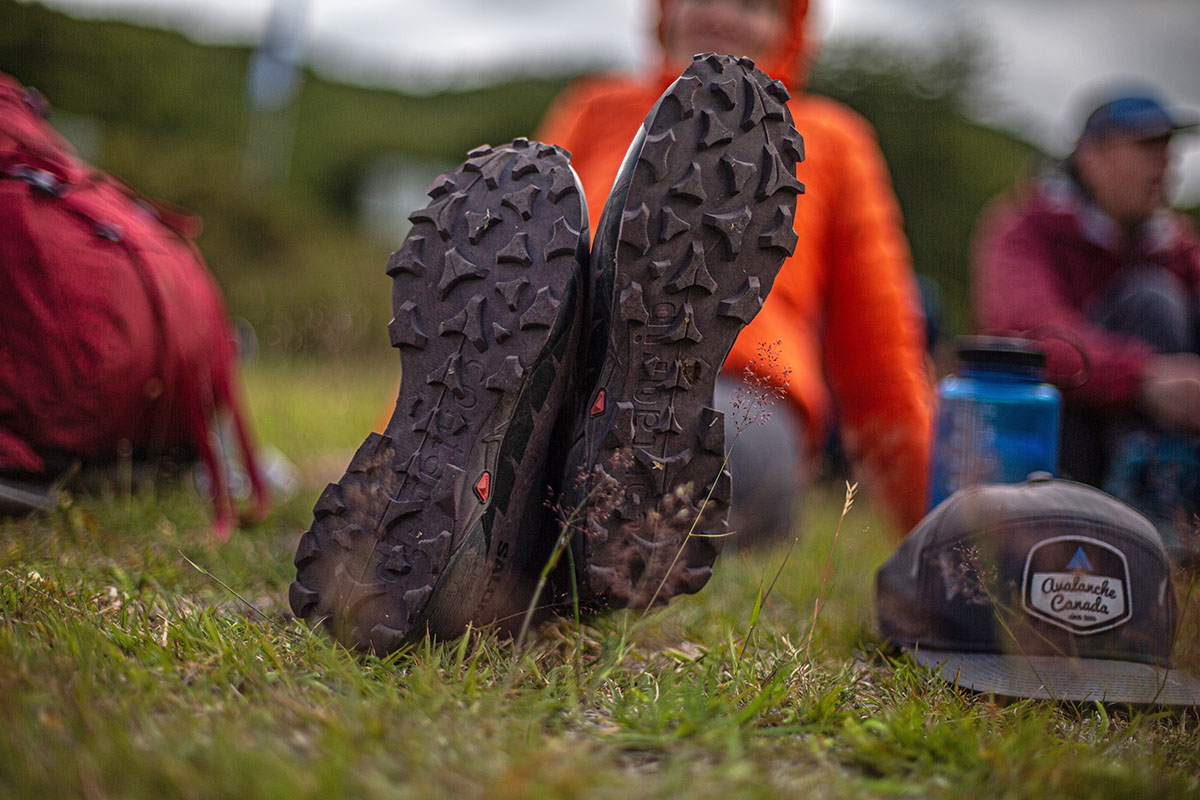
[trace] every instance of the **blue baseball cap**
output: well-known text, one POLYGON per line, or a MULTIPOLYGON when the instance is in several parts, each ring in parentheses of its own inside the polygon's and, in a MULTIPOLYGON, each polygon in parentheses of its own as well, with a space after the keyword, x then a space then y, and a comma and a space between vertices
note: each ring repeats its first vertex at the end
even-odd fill
POLYGON ((1100 139, 1113 134, 1127 135, 1138 139, 1148 139, 1194 129, 1200 126, 1200 119, 1194 112, 1183 110, 1168 112, 1156 98, 1146 94, 1119 96, 1101 104, 1088 116, 1080 136, 1080 141, 1100 139))

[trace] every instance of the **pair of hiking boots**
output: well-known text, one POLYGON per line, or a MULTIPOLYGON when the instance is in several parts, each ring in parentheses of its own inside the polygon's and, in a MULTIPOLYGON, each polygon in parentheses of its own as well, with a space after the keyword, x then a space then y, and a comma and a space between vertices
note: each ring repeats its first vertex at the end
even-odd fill
POLYGON ((431 206, 412 214, 413 229, 387 266, 393 281, 392 344, 401 350, 403 374, 397 405, 383 435, 372 433, 357 451, 340 482, 328 486, 315 505, 313 526, 299 542, 289 600, 296 614, 354 648, 385 654, 428 634, 446 639, 488 622, 514 630, 534 602, 535 586, 562 535, 571 539, 538 609, 644 607, 704 586, 724 535, 732 485, 724 464, 724 417, 712 407, 715 380, 738 332, 755 316, 796 240, 793 224, 801 141, 791 122, 784 85, 755 70, 751 60, 705 54, 695 60, 649 112, 618 173, 591 248, 583 190, 562 148, 521 139, 500 147, 481 147, 430 186, 431 206))

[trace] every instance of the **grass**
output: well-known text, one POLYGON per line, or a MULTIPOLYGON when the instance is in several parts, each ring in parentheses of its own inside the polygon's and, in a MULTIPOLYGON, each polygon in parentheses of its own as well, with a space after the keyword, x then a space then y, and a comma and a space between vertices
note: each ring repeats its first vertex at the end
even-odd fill
MULTIPOLYGON (((770 583, 787 549, 725 554, 709 587, 647 617, 623 612, 577 625, 563 620, 534 631, 517 658, 510 643, 485 632, 383 658, 353 656, 289 617, 286 596, 296 538, 307 524, 323 464, 358 445, 395 380, 382 363, 345 366, 292 362, 254 366, 247 381, 263 435, 304 467, 314 482, 261 526, 218 546, 207 531, 204 505, 185 487, 165 486, 143 494, 69 498, 51 515, 0 523, 0 794, 6 798, 105 797, 257 798, 607 797, 1179 797, 1200 795, 1200 738, 1195 717, 1025 703, 998 705, 957 692, 904 661, 880 654, 871 611, 873 569, 889 553, 889 538, 860 498, 841 523, 830 568, 824 573, 844 500, 839 491, 819 490, 809 499, 801 538, 756 618, 753 639, 745 642, 761 587, 770 583), (809 640, 814 605, 824 583, 824 599, 809 640)), ((1200 627, 1194 601, 1181 631, 1181 656, 1195 664, 1200 627)))

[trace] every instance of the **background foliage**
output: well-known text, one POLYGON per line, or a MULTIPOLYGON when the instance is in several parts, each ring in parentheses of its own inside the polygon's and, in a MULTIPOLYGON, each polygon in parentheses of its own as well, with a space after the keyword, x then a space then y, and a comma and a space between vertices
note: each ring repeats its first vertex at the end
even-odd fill
MULTIPOLYGON (((549 103, 570 78, 561 76, 525 79, 469 91, 417 95, 337 83, 307 73, 295 107, 294 155, 286 183, 249 189, 242 186, 242 156, 251 121, 242 96, 249 48, 202 46, 179 34, 121 23, 77 20, 39 6, 0 0, 0 69, 43 91, 57 111, 93 119, 99 128, 93 160, 146 192, 198 211, 207 223, 200 243, 227 294, 233 312, 254 322, 267 349, 338 354, 385 346, 390 303, 382 268, 390 245, 365 236, 355 222, 357 189, 370 165, 389 155, 454 165, 474 146, 530 134, 549 103)), ((962 332, 966 325, 966 252, 972 226, 985 201, 1037 163, 1037 151, 1014 136, 975 124, 964 113, 986 69, 978 40, 951 40, 932 55, 891 50, 872 42, 830 43, 812 76, 812 89, 846 102, 876 126, 901 204, 917 270, 940 284, 950 332, 962 332)))

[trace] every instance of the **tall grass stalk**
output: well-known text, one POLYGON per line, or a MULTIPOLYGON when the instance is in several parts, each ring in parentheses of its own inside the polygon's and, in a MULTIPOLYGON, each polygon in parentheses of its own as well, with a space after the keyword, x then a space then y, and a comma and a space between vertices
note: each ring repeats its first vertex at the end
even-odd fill
POLYGON ((853 504, 857 492, 858 484, 847 482, 843 507, 836 526, 823 572, 820 587, 815 601, 809 629, 804 649, 804 658, 806 662, 810 659, 811 647, 813 641, 819 614, 821 610, 833 560, 833 556, 843 523, 853 504))

